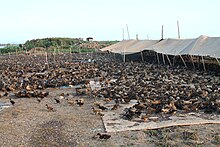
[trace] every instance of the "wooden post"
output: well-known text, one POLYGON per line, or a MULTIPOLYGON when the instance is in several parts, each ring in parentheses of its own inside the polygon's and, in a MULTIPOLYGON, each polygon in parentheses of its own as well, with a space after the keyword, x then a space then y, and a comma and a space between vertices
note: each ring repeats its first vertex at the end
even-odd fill
POLYGON ((177 56, 174 56, 173 59, 173 66, 176 64, 174 63, 175 61, 175 57, 177 56))
POLYGON ((54 57, 54 64, 55 62, 56 50, 55 46, 54 48, 54 55, 53 53, 54 57))
POLYGON ((162 57, 164 65, 166 64, 165 61, 164 54, 162 54, 162 57))
POLYGON ((157 52, 155 52, 157 57, 158 65, 160 64, 159 60, 159 56, 157 52))
POLYGON ((69 55, 70 53, 69 57, 70 62, 71 60, 71 52, 72 46, 70 46, 70 50, 69 55))
POLYGON ((217 61, 220 67, 220 61, 216 58, 215 58, 217 61))
POLYGON ((163 41, 163 24, 162 27, 161 34, 161 38, 163 41))
POLYGON ((128 40, 130 40, 130 37, 128 28, 128 24, 126 24, 128 36, 128 40))
POLYGON ((180 34, 179 25, 179 21, 177 19, 177 23, 178 35, 178 39, 180 39, 180 34))
POLYGON ((45 51, 46 63, 49 70, 49 66, 47 54, 47 49, 45 49, 45 51))
POLYGON ((142 62, 144 62, 143 54, 142 51, 140 52, 141 56, 142 62))
POLYGON ((123 62, 127 62, 126 61, 125 48, 127 47, 124 47, 123 54, 123 62))
POLYGON ((195 70, 195 66, 192 55, 190 55, 191 61, 193 65, 193 69, 195 70))
POLYGON ((171 66, 172 66, 171 62, 167 54, 166 55, 166 56, 170 65, 171 66))
POLYGON ((124 41, 124 27, 122 30, 122 37, 124 41))
POLYGON ((184 64, 185 67, 187 67, 185 62, 181 55, 179 55, 184 64))
POLYGON ((202 59, 204 71, 206 71, 206 69, 203 56, 202 55, 202 59))

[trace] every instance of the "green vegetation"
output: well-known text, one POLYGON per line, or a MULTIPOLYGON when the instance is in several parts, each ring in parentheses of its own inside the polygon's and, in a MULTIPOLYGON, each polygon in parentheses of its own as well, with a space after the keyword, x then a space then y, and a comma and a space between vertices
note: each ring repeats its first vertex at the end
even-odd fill
POLYGON ((15 45, 12 46, 10 45, 3 48, 0 48, 0 52, 1 54, 5 54, 15 52, 13 53, 18 52, 19 52, 23 51, 22 47, 18 45, 15 46, 15 45))
POLYGON ((84 41, 83 39, 79 38, 45 38, 43 39, 36 39, 28 41, 24 44, 24 48, 28 50, 29 50, 36 47, 42 47, 48 49, 55 48, 59 48, 61 52, 66 52, 65 50, 67 49, 69 53, 70 47, 72 51, 73 49, 73 52, 78 52, 80 48, 81 52, 87 52, 87 51, 91 52, 90 49, 93 51, 95 50, 93 49, 100 49, 118 42, 119 41, 91 41, 93 42, 84 41))
POLYGON ((35 39, 26 41, 25 44, 21 45, 8 45, 7 47, 1 48, 0 49, 0 53, 2 54, 20 52, 29 51, 32 49, 40 48, 44 48, 47 49, 47 52, 65 52, 69 53, 69 52, 73 53, 94 52, 98 50, 96 49, 100 49, 116 43, 119 41, 92 41, 90 42, 82 40, 84 39, 78 38, 44 38, 42 39, 35 39))

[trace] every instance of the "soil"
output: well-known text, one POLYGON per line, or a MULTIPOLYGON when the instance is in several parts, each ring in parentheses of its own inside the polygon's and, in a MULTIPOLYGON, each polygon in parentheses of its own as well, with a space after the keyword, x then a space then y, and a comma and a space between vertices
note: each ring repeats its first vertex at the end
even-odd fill
POLYGON ((68 88, 64 89, 60 88, 45 90, 49 92, 49 96, 46 97, 39 103, 36 98, 15 98, 12 94, 0 98, 0 102, 9 102, 9 96, 15 101, 15 105, 0 111, 0 146, 23 146, 27 147, 34 146, 59 146, 96 147, 112 147, 135 146, 141 147, 162 146, 220 146, 220 125, 216 124, 196 125, 191 126, 171 127, 161 129, 151 130, 127 131, 107 133, 111 135, 111 139, 105 140, 99 139, 96 134, 105 132, 101 116, 95 115, 91 108, 95 100, 93 98, 84 96, 76 96, 73 88, 68 88), (68 99, 74 100, 84 98, 85 102, 81 107, 77 105, 72 106, 67 103, 66 97, 62 99, 60 104, 55 102, 54 98, 60 98, 60 94, 64 92, 65 94, 69 93, 70 95, 68 99), (55 111, 49 111, 45 105, 47 104, 53 107, 55 111))

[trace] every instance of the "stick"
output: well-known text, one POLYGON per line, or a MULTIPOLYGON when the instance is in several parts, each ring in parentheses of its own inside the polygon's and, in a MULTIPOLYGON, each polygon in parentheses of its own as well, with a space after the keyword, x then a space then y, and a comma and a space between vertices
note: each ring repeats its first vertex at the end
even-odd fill
POLYGON ((202 55, 202 59, 204 71, 206 71, 206 69, 203 56, 202 55))
POLYGON ((178 39, 180 39, 180 34, 179 25, 179 21, 177 19, 177 23, 178 35, 178 39))
POLYGON ((129 41, 130 39, 129 30, 128 29, 128 25, 126 24, 128 36, 129 41))
POLYGON ((157 52, 156 53, 158 64, 159 65, 160 64, 159 60, 159 56, 157 52))
POLYGON ((175 62, 175 57, 177 56, 174 56, 173 59, 173 67, 175 65, 174 60, 175 62))
POLYGON ((166 55, 166 56, 170 65, 171 66, 172 66, 171 62, 167 54, 166 55))
POLYGON ((181 55, 179 55, 184 64, 185 67, 187 67, 185 62, 181 55))
POLYGON ((140 55, 141 53, 142 62, 144 62, 143 54, 141 50, 140 55))
POLYGON ((162 57, 164 65, 166 64, 165 61, 164 54, 162 54, 162 57))
POLYGON ((215 58, 217 61, 220 67, 220 62, 219 61, 215 56, 215 58))
POLYGON ((193 65, 193 69, 195 70, 195 65, 193 60, 192 55, 190 55, 191 61, 193 65))

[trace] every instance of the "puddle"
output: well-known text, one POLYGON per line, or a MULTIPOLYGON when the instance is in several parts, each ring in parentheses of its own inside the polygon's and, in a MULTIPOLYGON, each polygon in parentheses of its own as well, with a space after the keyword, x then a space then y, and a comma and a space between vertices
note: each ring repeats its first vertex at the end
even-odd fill
POLYGON ((73 88, 73 86, 71 85, 67 86, 61 86, 58 88, 62 89, 73 88))
POLYGON ((11 106, 11 104, 9 103, 4 103, 0 102, 0 111, 11 106))

